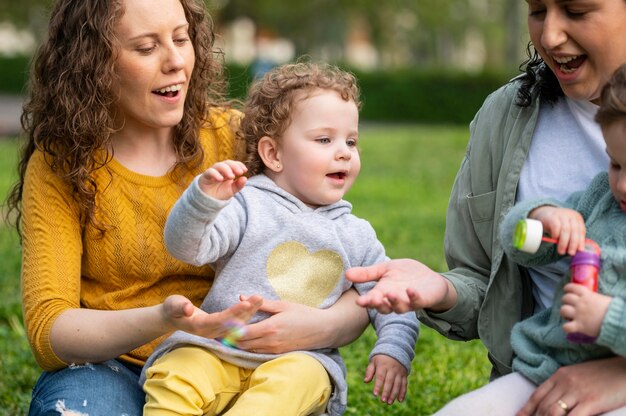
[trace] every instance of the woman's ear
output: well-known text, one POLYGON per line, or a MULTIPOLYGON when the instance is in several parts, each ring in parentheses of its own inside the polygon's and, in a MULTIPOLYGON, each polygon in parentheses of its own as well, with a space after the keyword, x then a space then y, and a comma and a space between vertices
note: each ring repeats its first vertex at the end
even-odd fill
POLYGON ((259 155, 263 161, 267 169, 269 169, 274 172, 279 172, 283 169, 281 162, 281 154, 278 145, 277 141, 272 138, 268 136, 264 136, 259 140, 257 148, 259 155))

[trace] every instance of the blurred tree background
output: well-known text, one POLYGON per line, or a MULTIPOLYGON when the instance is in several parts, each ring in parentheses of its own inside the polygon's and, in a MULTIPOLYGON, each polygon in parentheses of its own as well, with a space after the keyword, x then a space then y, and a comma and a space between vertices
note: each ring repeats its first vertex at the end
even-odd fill
POLYGON ((526 42, 522 32, 524 2, 520 0, 390 0, 382 2, 378 0, 314 0, 286 3, 282 0, 251 1, 247 0, 214 0, 209 2, 217 22, 222 26, 246 17, 253 21, 258 29, 268 31, 275 36, 288 38, 294 42, 296 55, 308 54, 333 61, 348 62, 351 48, 362 46, 369 46, 377 57, 374 67, 391 68, 412 66, 429 67, 452 67, 473 70, 481 70, 487 67, 509 69, 518 65, 526 42))
MULTIPOLYGON (((282 0, 205 0, 213 18, 218 36, 217 47, 224 51, 231 85, 231 96, 239 98, 244 95, 250 82, 272 66, 295 60, 302 56, 334 63, 354 72, 358 76, 365 103, 362 114, 364 120, 463 124, 469 122, 487 94, 517 74, 523 60, 528 39, 525 22, 525 3, 521 0, 316 0, 286 2, 282 0)), ((0 0, 0 93, 25 94, 29 58, 46 31, 47 15, 52 0, 0 0)))
MULTIPOLYGON (((477 71, 487 68, 510 69, 519 65, 526 42, 525 30, 522 31, 524 2, 519 0, 315 0, 286 2, 282 0, 206 0, 219 30, 225 35, 246 19, 253 25, 255 38, 285 39, 292 43, 294 56, 306 55, 337 62, 349 62, 355 49, 369 50, 372 57, 368 62, 361 58, 364 69, 392 68, 416 66, 422 67, 455 68, 477 71)), ((27 30, 38 39, 43 33, 50 0, 0 0, 0 23, 9 21, 16 30, 27 30)))

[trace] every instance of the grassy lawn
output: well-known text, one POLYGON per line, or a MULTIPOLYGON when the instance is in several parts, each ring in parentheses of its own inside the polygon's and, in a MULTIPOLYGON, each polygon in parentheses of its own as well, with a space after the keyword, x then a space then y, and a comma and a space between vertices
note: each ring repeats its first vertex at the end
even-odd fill
MULTIPOLYGON (((401 126, 364 125, 361 132, 362 173, 347 198, 354 206, 354 214, 370 220, 391 258, 410 257, 418 259, 439 272, 446 269, 443 257, 443 232, 445 224, 445 209, 455 173, 463 155, 468 135, 466 127, 405 125, 401 126)), ((349 415, 429 415, 455 396, 487 383, 490 368, 484 347, 477 341, 465 343, 449 341, 423 325, 409 382, 409 395, 404 403, 390 406, 379 403, 371 393, 371 386, 362 382, 370 349, 376 337, 370 328, 360 339, 342 350, 349 372, 349 415)), ((33 360, 24 334, 19 296, 19 276, 20 248, 13 231, 0 226, 0 328, 0 415, 26 415, 31 390, 39 372, 33 360)), ((4 197, 7 189, 15 178, 16 145, 12 140, 0 140, 0 196, 4 197)))
MULTIPOLYGON (((19 276, 21 253, 18 239, 13 229, 8 228, 0 223, 0 291, 0 415, 23 415, 27 414, 30 392, 39 371, 31 354, 26 338, 22 322, 20 295, 20 283, 19 276)), ((4 203, 6 193, 16 178, 15 168, 17 156, 17 147, 13 140, 0 139, 0 195, 4 203)))

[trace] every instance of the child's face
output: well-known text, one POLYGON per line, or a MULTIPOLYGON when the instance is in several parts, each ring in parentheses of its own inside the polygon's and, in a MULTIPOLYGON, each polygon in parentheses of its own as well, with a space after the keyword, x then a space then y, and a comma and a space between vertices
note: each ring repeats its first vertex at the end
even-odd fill
POLYGON ((609 181, 611 190, 622 211, 626 212, 626 120, 614 122, 602 129, 606 145, 606 149, 610 159, 609 172, 609 181))
POLYGON ((273 177, 278 185, 311 207, 326 205, 339 201, 352 186, 360 170, 360 156, 357 148, 358 136, 358 110, 355 102, 343 100, 337 92, 330 90, 318 90, 296 99, 290 124, 278 140, 278 155, 283 169, 273 177))

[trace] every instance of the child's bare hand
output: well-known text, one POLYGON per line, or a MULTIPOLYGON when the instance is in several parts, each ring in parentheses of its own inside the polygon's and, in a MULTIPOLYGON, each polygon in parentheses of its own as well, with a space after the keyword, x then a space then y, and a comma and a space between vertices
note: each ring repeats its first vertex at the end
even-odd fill
POLYGON ((563 318, 569 320, 563 326, 563 330, 567 333, 582 333, 589 336, 594 337, 598 336, 612 297, 597 293, 582 285, 573 283, 568 283, 564 288, 564 292, 560 314, 563 318))
POLYGON ((400 402, 404 401, 407 389, 407 371, 403 365, 396 360, 386 355, 380 354, 373 356, 366 370, 364 382, 368 383, 373 379, 375 380, 374 385, 373 394, 383 402, 391 405, 396 399, 400 402))
POLYGON ((579 250, 584 250, 585 238, 586 230, 583 218, 577 211, 569 209, 545 205, 535 209, 529 214, 529 218, 535 219, 541 221, 543 227, 551 237, 558 240, 557 247, 557 252, 562 255, 566 254, 572 256, 579 250))
POLYGON ((216 199, 223 200, 227 200, 231 198, 244 187, 247 178, 243 176, 248 170, 242 162, 230 160, 226 160, 216 163, 202 174, 199 179, 199 186, 204 193, 216 199))

